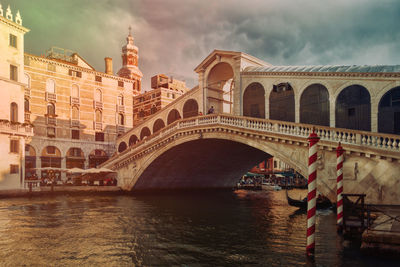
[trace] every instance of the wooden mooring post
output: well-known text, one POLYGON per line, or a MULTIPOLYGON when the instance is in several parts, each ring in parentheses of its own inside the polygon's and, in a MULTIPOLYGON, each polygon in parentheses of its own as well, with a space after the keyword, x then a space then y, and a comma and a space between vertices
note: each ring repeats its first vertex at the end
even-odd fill
POLYGON ((361 239, 361 235, 368 225, 365 214, 366 211, 365 202, 364 202, 366 194, 342 194, 343 198, 343 219, 342 223, 343 234, 346 239, 350 239, 352 238, 357 239, 361 239))

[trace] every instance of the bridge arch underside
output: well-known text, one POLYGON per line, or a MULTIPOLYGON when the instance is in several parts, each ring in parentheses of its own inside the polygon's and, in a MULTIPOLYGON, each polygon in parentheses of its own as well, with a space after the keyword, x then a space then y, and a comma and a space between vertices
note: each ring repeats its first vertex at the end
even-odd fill
POLYGON ((162 154, 153 161, 142 173, 133 187, 133 191, 152 190, 195 188, 231 188, 236 185, 241 176, 259 162, 271 157, 268 153, 245 144, 228 140, 218 139, 199 139, 192 141, 186 142, 173 147, 162 154))

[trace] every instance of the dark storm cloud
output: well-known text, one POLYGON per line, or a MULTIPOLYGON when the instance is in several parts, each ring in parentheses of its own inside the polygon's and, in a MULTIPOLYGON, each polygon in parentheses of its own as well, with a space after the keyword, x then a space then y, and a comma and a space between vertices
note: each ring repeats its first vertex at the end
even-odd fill
MULTIPOLYGON (((62 1, 40 0, 13 0, 12 5, 13 10, 20 9, 24 21, 24 25, 32 30, 26 37, 26 50, 38 54, 42 53, 49 47, 54 45, 75 50, 99 70, 104 70, 103 57, 113 56, 115 73, 121 66, 120 50, 125 41, 128 26, 132 25, 136 44, 139 48, 141 69, 144 74, 143 82, 145 89, 149 89, 150 76, 159 73, 173 74, 177 78, 186 79, 191 86, 197 83, 193 68, 197 65, 214 49, 234 50, 248 53, 276 65, 363 64, 398 64, 400 60, 400 32, 397 25, 400 20, 400 0, 355 0, 351 1, 303 0, 200 1, 194 0, 139 0, 135 1, 113 0, 74 0, 62 1)), ((4 7, 9 3, 0 0, 4 7)))

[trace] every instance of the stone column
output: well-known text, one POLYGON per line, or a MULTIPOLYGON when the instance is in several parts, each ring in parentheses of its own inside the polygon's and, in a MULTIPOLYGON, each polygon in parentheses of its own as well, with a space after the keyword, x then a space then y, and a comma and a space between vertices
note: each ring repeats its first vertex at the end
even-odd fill
POLYGON ((330 102, 329 100, 330 105, 329 108, 330 118, 330 122, 329 126, 331 127, 335 127, 336 122, 335 121, 335 100, 332 95, 331 97, 330 95, 330 102))
MULTIPOLYGON (((62 157, 61 160, 61 167, 62 169, 66 169, 66 157, 62 157)), ((61 172, 61 179, 62 181, 66 181, 66 174, 65 172, 61 172)))
POLYGON ((379 100, 378 100, 374 97, 373 99, 371 96, 371 132, 378 132, 378 110, 379 100))
POLYGON ((294 96, 295 100, 295 121, 296 123, 300 123, 300 97, 297 92, 294 96))

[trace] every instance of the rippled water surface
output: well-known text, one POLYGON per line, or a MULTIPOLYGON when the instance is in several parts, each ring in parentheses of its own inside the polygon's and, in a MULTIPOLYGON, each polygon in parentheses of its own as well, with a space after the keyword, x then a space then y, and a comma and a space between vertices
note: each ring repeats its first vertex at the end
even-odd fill
MULTIPOLYGON (((87 196, 63 196, 5 199, 0 200, 0 256, 1 266, 174 266, 297 266, 314 265, 306 261, 305 250, 306 215, 287 205, 284 192, 245 191, 233 192, 205 192, 153 195, 87 196)), ((360 254, 357 249, 350 246, 343 248, 342 241, 336 234, 335 215, 331 211, 318 212, 317 223, 315 266, 395 266, 395 262, 385 261, 360 254)), ((304 191, 291 191, 292 196, 298 197, 306 195, 304 191)))

